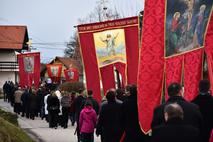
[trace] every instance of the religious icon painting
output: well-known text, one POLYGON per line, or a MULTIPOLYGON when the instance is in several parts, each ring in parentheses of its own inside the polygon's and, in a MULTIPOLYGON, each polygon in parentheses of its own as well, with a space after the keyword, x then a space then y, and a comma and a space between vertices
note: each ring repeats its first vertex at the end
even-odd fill
POLYGON ((34 56, 28 56, 24 57, 24 68, 25 72, 29 73, 33 73, 34 71, 34 56))
POLYGON ((68 71, 67 74, 69 77, 69 79, 74 79, 74 72, 72 71, 68 71))
POLYGON ((58 77, 59 67, 57 66, 50 66, 51 73, 53 77, 58 77))
POLYGON ((117 62, 121 62, 126 63, 126 53, 125 36, 124 29, 116 29, 112 30, 108 30, 100 32, 95 33, 93 34, 95 46, 96 54, 99 66, 100 67, 101 67, 117 62))
POLYGON ((205 34, 207 29, 207 26, 209 21, 209 17, 211 16, 213 0, 167 0, 166 11, 166 21, 165 26, 166 26, 165 30, 166 34, 165 36, 166 42, 165 41, 166 49, 166 57, 186 52, 194 49, 203 47, 204 45, 205 34))

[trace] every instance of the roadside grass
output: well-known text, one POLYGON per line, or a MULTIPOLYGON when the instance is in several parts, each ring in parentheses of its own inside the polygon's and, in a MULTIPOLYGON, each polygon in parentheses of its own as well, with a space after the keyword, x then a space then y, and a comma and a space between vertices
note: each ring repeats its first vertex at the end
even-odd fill
POLYGON ((16 114, 11 114, 13 113, 6 112, 0 109, 0 117, 1 117, 7 121, 15 125, 16 126, 18 126, 18 123, 17 118, 18 118, 16 114))
POLYGON ((34 142, 22 129, 18 126, 17 117, 16 115, 8 112, 6 112, 0 109, 0 142, 34 142))

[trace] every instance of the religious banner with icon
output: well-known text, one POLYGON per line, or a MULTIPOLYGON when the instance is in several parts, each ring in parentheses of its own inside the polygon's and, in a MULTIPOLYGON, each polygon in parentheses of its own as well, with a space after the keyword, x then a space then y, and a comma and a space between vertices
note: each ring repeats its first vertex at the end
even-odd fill
POLYGON ((34 70, 34 56, 26 56, 28 57, 24 57, 24 66, 25 72, 32 73, 34 70))
POLYGON ((118 62, 121 62, 126 63, 126 55, 125 38, 124 29, 116 29, 114 30, 108 30, 100 32, 95 33, 93 34, 95 46, 96 51, 96 55, 98 60, 99 67, 101 67, 118 62))
POLYGON ((48 64, 46 65, 47 67, 47 71, 48 75, 51 79, 53 83, 59 83, 60 79, 61 79, 62 65, 63 64, 48 64))
POLYGON ((18 54, 19 73, 20 81, 20 85, 22 88, 25 87, 30 87, 34 86, 35 87, 39 87, 40 75, 40 53, 36 52, 38 53, 30 53, 18 54))
MULTIPOLYGON (((204 48, 207 54, 207 56, 210 50, 206 51, 206 44, 205 39, 208 38, 208 43, 211 43, 213 39, 210 37, 212 33, 207 37, 206 34, 212 12, 212 0, 166 0, 161 1, 145 0, 145 5, 143 18, 142 37, 141 45, 142 49, 140 52, 140 61, 138 73, 138 112, 139 120, 142 130, 145 134, 151 132, 151 120, 152 122, 154 108, 162 103, 163 94, 166 94, 166 99, 168 99, 167 93, 165 93, 169 84, 175 81, 184 85, 185 90, 184 94, 184 98, 190 102, 198 93, 197 87, 202 76, 202 72, 204 55, 204 48)), ((211 59, 208 56, 207 59, 211 59)))
POLYGON ((73 82, 79 81, 79 73, 77 69, 75 68, 69 68, 71 69, 66 69, 65 68, 64 73, 66 80, 66 81, 73 82))
POLYGON ((207 27, 212 8, 212 5, 213 1, 211 0, 167 0, 166 13, 166 28, 165 26, 166 34, 166 57, 179 54, 182 53, 187 52, 196 48, 199 48, 204 46, 204 40, 207 27))
POLYGON ((96 98, 100 103, 101 99, 100 82, 101 82, 105 92, 110 87, 115 87, 114 72, 114 68, 119 64, 124 64, 127 66, 122 66, 122 73, 123 77, 126 82, 123 84, 136 84, 137 82, 138 65, 139 51, 139 36, 138 31, 139 25, 138 21, 139 21, 138 17, 128 17, 128 18, 112 20, 103 22, 94 23, 79 25, 78 28, 79 38, 83 62, 84 63, 87 89, 93 90, 95 99, 96 98))

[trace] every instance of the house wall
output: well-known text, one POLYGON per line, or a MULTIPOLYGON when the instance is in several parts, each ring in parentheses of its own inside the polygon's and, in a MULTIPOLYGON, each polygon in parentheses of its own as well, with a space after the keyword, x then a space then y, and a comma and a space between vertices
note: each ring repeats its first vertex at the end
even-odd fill
POLYGON ((11 50, 0 50, 0 62, 5 61, 12 61, 10 62, 14 61, 15 63, 16 59, 16 56, 15 51, 11 50))
POLYGON ((11 69, 13 68, 9 69, 5 68, 3 62, 15 62, 17 61, 17 57, 14 50, 0 50, 0 88, 2 88, 2 87, 4 83, 4 82, 9 80, 14 82, 14 84, 17 80, 18 82, 18 69, 11 69))
POLYGON ((4 81, 13 81, 15 84, 16 79, 18 76, 17 77, 18 73, 16 72, 7 72, 9 71, 3 72, 1 70, 0 75, 0 79, 1 77, 0 82, 0 88, 2 88, 4 83, 6 82, 4 81))

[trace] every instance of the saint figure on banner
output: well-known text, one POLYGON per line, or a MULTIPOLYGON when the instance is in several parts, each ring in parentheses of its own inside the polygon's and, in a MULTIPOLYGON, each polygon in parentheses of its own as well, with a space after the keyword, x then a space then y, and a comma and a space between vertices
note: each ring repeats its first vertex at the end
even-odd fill
POLYGON ((59 70, 57 66, 51 66, 50 70, 51 68, 51 73, 53 77, 57 77, 58 75, 58 70, 59 70))
POLYGON ((199 12, 196 16, 197 21, 195 29, 194 38, 195 36, 195 43, 199 46, 203 45, 204 31, 204 23, 205 25, 204 16, 205 12, 204 14, 206 8, 206 4, 205 6, 204 4, 200 6, 200 8, 199 12))
POLYGON ((100 40, 106 44, 106 48, 109 56, 111 55, 115 55, 116 54, 115 49, 115 41, 118 36, 119 33, 118 33, 114 36, 111 34, 109 33, 107 34, 105 39, 102 39, 100 36, 100 40))
POLYGON ((30 56, 22 58, 24 59, 24 66, 25 72, 31 73, 34 72, 34 57, 33 56, 30 56))
POLYGON ((69 79, 74 79, 74 72, 73 71, 69 71, 67 72, 69 79))

